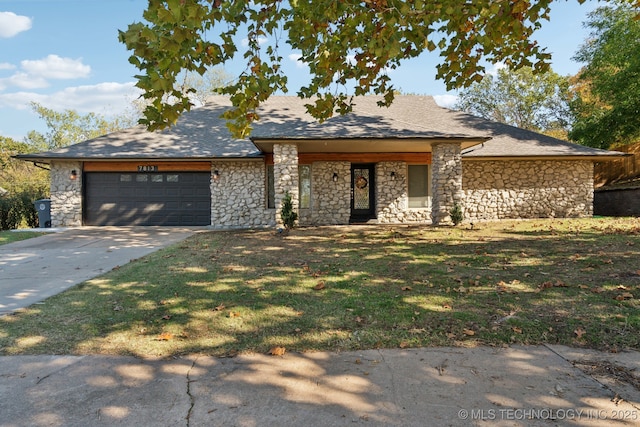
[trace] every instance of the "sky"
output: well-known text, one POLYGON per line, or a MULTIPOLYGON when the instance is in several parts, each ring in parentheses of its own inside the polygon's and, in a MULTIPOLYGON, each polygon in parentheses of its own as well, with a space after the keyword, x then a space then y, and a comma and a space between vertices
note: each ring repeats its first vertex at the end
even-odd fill
MULTIPOLYGON (((133 76, 140 72, 128 62, 130 54, 118 40, 118 30, 125 30, 129 24, 140 21, 148 0, 0 0, 0 135, 21 141, 32 130, 46 132, 46 124, 30 108, 32 101, 57 111, 72 109, 82 114, 92 112, 110 117, 127 109, 138 95, 133 76)), ((583 26, 587 13, 605 3, 589 0, 581 5, 577 0, 556 0, 552 5, 551 19, 533 37, 553 55, 552 69, 561 75, 576 74, 582 65, 570 60, 589 33, 583 26)), ((447 91, 443 82, 435 80, 436 68, 439 58, 436 53, 428 53, 404 63, 389 74, 395 87, 406 93, 433 95, 441 106, 451 106, 455 101, 456 91, 447 91)), ((289 80, 289 94, 295 94, 297 88, 303 85, 308 74, 296 59, 296 52, 280 50, 285 60, 284 68, 289 80)), ((224 71, 237 76, 245 67, 239 62, 224 66, 224 71)))

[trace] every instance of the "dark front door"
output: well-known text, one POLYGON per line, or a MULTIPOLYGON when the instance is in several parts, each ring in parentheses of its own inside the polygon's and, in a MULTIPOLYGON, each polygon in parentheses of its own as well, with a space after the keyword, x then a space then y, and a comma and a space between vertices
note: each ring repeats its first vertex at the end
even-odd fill
POLYGON ((353 164, 351 168, 351 222, 365 222, 371 219, 375 218, 375 165, 370 164, 364 165, 353 164))

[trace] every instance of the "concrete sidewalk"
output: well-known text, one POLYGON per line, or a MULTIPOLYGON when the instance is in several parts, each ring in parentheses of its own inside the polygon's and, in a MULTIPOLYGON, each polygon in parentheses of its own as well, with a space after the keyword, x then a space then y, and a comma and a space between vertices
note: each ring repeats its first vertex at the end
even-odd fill
POLYGON ((323 352, 297 354, 287 353, 283 356, 247 355, 223 359, 193 356, 162 361, 145 361, 130 357, 82 356, 20 356, 0 358, 0 426, 260 426, 565 426, 640 425, 640 391, 632 385, 640 367, 640 354, 636 352, 608 354, 559 346, 517 346, 509 348, 436 348, 329 353, 323 352))
POLYGON ((84 227, 65 229, 38 237, 0 246, 0 315, 12 312, 43 300, 79 283, 109 271, 116 267, 164 247, 180 241, 193 234, 198 228, 168 227, 84 227))

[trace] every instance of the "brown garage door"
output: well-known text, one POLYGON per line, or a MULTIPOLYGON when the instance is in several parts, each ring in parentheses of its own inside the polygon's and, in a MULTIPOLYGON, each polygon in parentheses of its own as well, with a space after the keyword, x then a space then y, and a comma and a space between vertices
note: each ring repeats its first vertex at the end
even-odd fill
POLYGON ((87 172, 84 177, 84 225, 210 225, 211 214, 210 173, 194 172, 140 173, 118 172, 87 172))

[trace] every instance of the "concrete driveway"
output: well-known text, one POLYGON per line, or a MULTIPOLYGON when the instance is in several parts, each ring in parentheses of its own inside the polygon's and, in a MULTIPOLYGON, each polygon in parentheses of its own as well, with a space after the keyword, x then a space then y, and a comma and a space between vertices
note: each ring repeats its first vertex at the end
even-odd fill
POLYGON ((109 271, 130 261, 180 241, 194 234, 199 228, 167 227, 84 227, 63 230, 35 238, 0 246, 0 316, 41 301, 79 283, 109 271))

